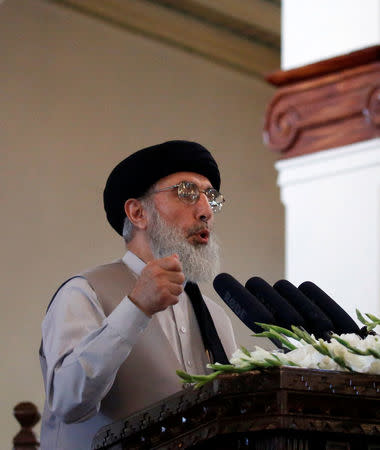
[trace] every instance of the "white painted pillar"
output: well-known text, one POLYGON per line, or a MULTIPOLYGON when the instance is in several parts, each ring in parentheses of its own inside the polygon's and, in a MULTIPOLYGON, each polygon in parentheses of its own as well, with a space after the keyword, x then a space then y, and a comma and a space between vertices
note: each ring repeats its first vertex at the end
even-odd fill
POLYGON ((287 70, 316 62, 374 45, 380 44, 380 0, 282 0, 282 50, 281 65, 283 70, 287 70))
MULTIPOLYGON (((362 311, 380 314, 380 138, 280 161, 275 165, 279 173, 278 182, 286 212, 286 278, 297 285, 306 280, 314 281, 335 299, 355 318, 355 306, 362 311)), ((288 70, 374 45, 380 44, 380 0, 283 0, 282 33, 282 70, 288 70)))
POLYGON ((279 173, 278 182, 281 188, 281 197, 286 209, 286 278, 297 285, 306 280, 311 280, 332 296, 348 312, 355 317, 355 306, 364 312, 380 313, 380 138, 364 142, 277 162, 276 167, 279 173))

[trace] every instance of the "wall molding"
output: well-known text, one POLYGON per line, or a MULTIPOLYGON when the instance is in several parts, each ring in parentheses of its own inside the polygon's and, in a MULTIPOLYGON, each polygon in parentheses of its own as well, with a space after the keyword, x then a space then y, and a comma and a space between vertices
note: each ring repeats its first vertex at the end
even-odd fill
POLYGON ((380 165, 380 138, 349 145, 342 148, 328 150, 298 157, 277 161, 275 167, 279 173, 277 183, 281 188, 299 184, 331 176, 342 175, 354 171, 375 167, 380 165))
POLYGON ((224 0, 184 0, 180 2, 172 0, 50 0, 50 1, 100 19, 109 23, 190 52, 261 79, 280 66, 280 35, 274 31, 275 27, 270 28, 272 22, 279 22, 280 8, 276 3, 263 0, 253 0, 249 3, 244 0, 235 0, 231 3, 224 0), (260 14, 266 27, 260 26, 260 14))
POLYGON ((280 70, 267 75, 266 80, 271 84, 278 87, 289 85, 295 83, 300 82, 349 69, 374 62, 380 61, 380 45, 376 45, 325 60, 297 68, 284 71, 280 70))
POLYGON ((282 158, 298 156, 380 137, 380 45, 360 52, 355 52, 355 58, 346 57, 341 59, 344 64, 336 66, 336 58, 319 63, 320 72, 313 70, 314 76, 302 78, 301 74, 306 72, 310 75, 310 65, 298 69, 298 78, 292 77, 290 84, 280 88, 267 108, 264 127, 264 141, 270 149, 280 154, 282 158))

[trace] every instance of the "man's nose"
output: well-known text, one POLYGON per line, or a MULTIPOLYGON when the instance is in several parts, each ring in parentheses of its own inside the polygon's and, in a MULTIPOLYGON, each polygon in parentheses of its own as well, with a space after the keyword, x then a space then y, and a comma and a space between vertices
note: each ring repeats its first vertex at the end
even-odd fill
POLYGON ((213 212, 206 195, 204 193, 200 193, 200 195, 199 199, 196 204, 196 213, 197 219, 202 221, 206 223, 210 221, 211 220, 213 216, 213 212))

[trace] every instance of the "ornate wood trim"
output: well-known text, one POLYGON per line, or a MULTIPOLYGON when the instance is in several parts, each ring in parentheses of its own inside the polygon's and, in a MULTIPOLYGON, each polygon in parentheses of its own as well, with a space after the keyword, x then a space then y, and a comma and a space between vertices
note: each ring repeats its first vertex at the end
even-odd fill
POLYGON ((279 89, 267 109, 264 127, 264 141, 270 149, 281 154, 282 158, 297 156, 375 138, 380 136, 380 45, 355 53, 353 59, 348 55, 301 68, 294 71, 282 72, 283 77, 277 78, 281 83, 285 80, 291 84, 279 89))
MULTIPOLYGON (((242 11, 241 0, 238 1, 239 9, 231 8, 232 2, 217 6, 217 1, 195 0, 187 0, 183 2, 168 0, 51 0, 57 3, 70 7, 77 11, 93 16, 112 24, 197 54, 219 63, 239 70, 262 79, 265 75, 279 66, 280 60, 279 33, 275 34, 272 30, 264 29, 258 25, 258 20, 254 23, 242 19, 242 11), (230 14, 236 10, 235 18, 230 14)), ((267 23, 271 18, 280 16, 280 8, 275 4, 267 4, 260 5, 262 12, 267 14, 267 23)), ((254 6, 246 4, 249 13, 253 16, 254 6)))
POLYGON ((306 80, 323 76, 324 75, 333 73, 378 61, 380 61, 380 45, 370 47, 349 53, 298 68, 285 71, 277 71, 267 75, 266 80, 270 83, 279 87, 306 80))
POLYGON ((370 442, 380 444, 380 420, 379 409, 380 376, 283 367, 261 372, 255 371, 239 375, 233 374, 219 376, 214 382, 198 390, 189 389, 174 395, 155 405, 118 422, 102 428, 95 437, 92 445, 93 449, 180 449, 193 448, 198 450, 209 448, 227 449, 236 448, 310 448, 311 442, 316 439, 326 443, 313 449, 341 448, 327 445, 329 441, 351 443, 370 442), (263 445, 256 447, 244 445, 246 438, 263 445), (283 447, 280 442, 294 442, 294 447, 283 447))

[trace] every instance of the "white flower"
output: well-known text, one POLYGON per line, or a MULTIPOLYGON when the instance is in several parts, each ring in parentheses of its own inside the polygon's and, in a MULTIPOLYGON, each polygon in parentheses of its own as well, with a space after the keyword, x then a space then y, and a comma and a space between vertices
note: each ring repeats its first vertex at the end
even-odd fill
POLYGON ((380 374, 380 360, 375 358, 371 364, 368 369, 368 373, 373 374, 380 374))
MULTIPOLYGON (((353 371, 363 373, 368 373, 371 366, 374 362, 375 358, 369 355, 358 355, 353 353, 346 347, 333 338, 330 343, 326 344, 331 354, 344 360, 345 364, 350 367, 353 371)), ((356 335, 345 335, 339 336, 352 346, 362 351, 365 351, 369 348, 374 347, 371 342, 376 342, 372 339, 368 339, 368 337, 374 338, 376 336, 368 336, 365 340, 356 335)))
POLYGON ((378 335, 368 335, 365 339, 361 340, 358 345, 355 346, 364 351, 369 349, 371 348, 377 352, 380 353, 380 336, 378 335))
POLYGON ((235 367, 249 370, 251 366, 280 365, 295 365, 306 368, 347 371, 352 370, 356 372, 365 373, 380 374, 380 360, 371 354, 363 355, 354 353, 355 349, 361 352, 366 352, 371 349, 380 354, 380 335, 370 335, 363 339, 359 336, 355 334, 344 334, 335 338, 333 337, 329 343, 323 340, 315 341, 316 346, 309 344, 303 339, 297 340, 292 338, 288 338, 297 348, 285 354, 280 350, 270 352, 260 347, 255 346, 255 350, 249 353, 240 349, 234 352, 230 361, 235 367), (345 342, 338 342, 339 338, 343 339, 345 342), (321 347, 322 352, 314 347, 321 347), (346 342, 351 349, 345 345, 346 342))
POLYGON ((286 354, 286 358, 292 362, 302 367, 309 368, 313 368, 317 369, 320 368, 319 364, 320 364, 324 356, 316 350, 314 349, 312 345, 308 344, 304 344, 303 346, 291 351, 286 354))
POLYGON ((262 362, 264 362, 266 358, 272 358, 272 353, 258 346, 255 346, 255 351, 251 352, 251 356, 254 360, 262 362))
POLYGON ((230 363, 235 366, 239 368, 244 368, 248 366, 253 362, 252 358, 247 355, 240 349, 237 349, 233 354, 230 360, 230 363))

